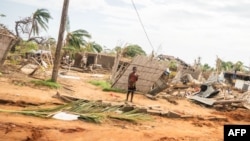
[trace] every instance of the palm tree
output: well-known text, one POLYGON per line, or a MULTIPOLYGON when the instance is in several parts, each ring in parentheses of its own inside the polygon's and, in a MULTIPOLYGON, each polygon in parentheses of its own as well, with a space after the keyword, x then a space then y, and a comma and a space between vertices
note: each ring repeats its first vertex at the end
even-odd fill
POLYGON ((100 53, 103 49, 102 46, 94 42, 90 42, 86 44, 84 50, 91 52, 96 52, 100 53))
POLYGON ((84 38, 84 37, 89 38, 91 38, 91 36, 87 31, 82 29, 77 29, 79 30, 76 30, 72 32, 68 32, 66 38, 66 46, 71 48, 71 47, 80 49, 81 46, 85 46, 87 43, 85 39, 84 38))
POLYGON ((211 68, 206 62, 202 67, 202 71, 205 72, 211 70, 211 68))
POLYGON ((113 50, 117 53, 123 52, 121 51, 123 50, 121 46, 116 46, 113 50))
POLYGON ((40 29, 41 28, 45 30, 45 32, 48 28, 48 25, 47 25, 49 21, 49 19, 51 19, 52 18, 48 10, 46 9, 37 9, 33 15, 32 14, 31 21, 31 28, 29 34, 29 38, 31 37, 31 33, 33 33, 35 35, 39 35, 40 29))
POLYGON ((222 61, 221 66, 222 70, 227 71, 228 71, 232 70, 234 66, 232 62, 231 61, 227 61, 227 62, 222 61))
POLYGON ((239 61, 237 61, 234 65, 234 69, 237 71, 243 71, 244 70, 243 66, 244 68, 243 62, 239 61))
POLYGON ((145 55, 146 57, 146 54, 144 50, 138 45, 134 44, 126 46, 123 50, 123 54, 121 54, 125 57, 135 57, 137 55, 145 55))

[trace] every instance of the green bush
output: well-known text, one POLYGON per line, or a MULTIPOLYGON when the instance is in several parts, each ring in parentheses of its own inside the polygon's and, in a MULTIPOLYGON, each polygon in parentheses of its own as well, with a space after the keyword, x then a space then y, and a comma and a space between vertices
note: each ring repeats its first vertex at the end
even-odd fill
POLYGON ((23 54, 32 50, 37 50, 38 48, 38 47, 37 43, 33 42, 29 42, 23 41, 17 46, 16 47, 16 51, 17 51, 22 54, 23 54))

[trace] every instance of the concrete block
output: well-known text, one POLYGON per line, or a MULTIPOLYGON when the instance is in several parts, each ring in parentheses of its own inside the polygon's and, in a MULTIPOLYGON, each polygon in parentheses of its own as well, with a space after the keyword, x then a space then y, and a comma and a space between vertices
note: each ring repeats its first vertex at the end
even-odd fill
POLYGON ((168 113, 168 117, 171 118, 179 118, 183 115, 174 111, 169 111, 168 113))
POLYGON ((155 100, 156 100, 156 97, 149 94, 146 94, 145 96, 150 99, 155 100))
POLYGON ((168 111, 162 111, 161 114, 161 116, 168 117, 168 111))
POLYGON ((125 105, 121 110, 124 112, 128 112, 134 110, 134 107, 132 106, 125 105))
POLYGON ((148 108, 147 112, 148 114, 155 115, 161 115, 161 112, 163 111, 150 110, 148 108))
POLYGON ((139 108, 137 110, 138 113, 147 113, 147 108, 143 107, 139 108))

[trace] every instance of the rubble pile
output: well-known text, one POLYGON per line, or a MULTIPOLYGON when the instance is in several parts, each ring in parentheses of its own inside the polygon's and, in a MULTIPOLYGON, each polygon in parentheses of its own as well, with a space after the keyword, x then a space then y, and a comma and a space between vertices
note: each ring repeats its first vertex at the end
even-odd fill
POLYGON ((194 102, 198 104, 201 104, 207 107, 214 108, 218 110, 222 110, 229 111, 234 110, 238 108, 243 108, 250 109, 250 91, 246 90, 246 82, 241 84, 245 86, 239 86, 239 82, 232 86, 232 84, 226 83, 224 81, 223 74, 219 74, 217 78, 213 73, 204 83, 193 78, 192 74, 187 73, 183 74, 182 72, 178 72, 176 76, 166 89, 154 96, 150 95, 145 95, 149 98, 154 100, 161 99, 165 99, 169 102, 173 104, 178 104, 177 100, 181 97, 181 98, 185 98, 194 102), (245 91, 242 90, 245 89, 245 91))

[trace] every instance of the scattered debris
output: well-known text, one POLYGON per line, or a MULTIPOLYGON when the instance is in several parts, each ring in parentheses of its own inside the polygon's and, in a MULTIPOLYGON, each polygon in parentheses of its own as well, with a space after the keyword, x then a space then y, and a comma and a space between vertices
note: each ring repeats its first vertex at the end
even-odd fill
POLYGON ((188 97, 188 98, 202 103, 207 105, 211 106, 217 101, 213 99, 204 98, 196 95, 194 96, 188 97))
POLYGON ((32 73, 33 71, 34 73, 34 70, 38 68, 38 66, 33 64, 28 64, 24 66, 21 68, 21 70, 22 72, 28 75, 32 73))
POLYGON ((66 120, 70 121, 73 120, 78 120, 79 116, 80 115, 71 114, 63 112, 60 112, 55 114, 51 117, 55 119, 66 120))
POLYGON ((204 85, 204 84, 200 86, 201 89, 199 93, 195 94, 197 95, 204 98, 210 98, 214 96, 215 95, 216 95, 221 91, 217 90, 213 90, 215 89, 210 85, 204 85))
POLYGON ((245 108, 250 109, 250 91, 243 93, 239 98, 240 100, 244 100, 243 105, 245 108))
POLYGON ((65 75, 65 72, 62 72, 57 75, 62 78, 73 79, 80 80, 80 77, 76 76, 65 75))
POLYGON ((132 69, 132 67, 136 66, 139 73, 139 79, 136 85, 138 91, 145 93, 150 93, 154 95, 165 89, 167 85, 166 85, 168 78, 168 74, 165 73, 167 66, 164 65, 153 59, 149 57, 143 56, 138 56, 136 57, 135 57, 129 65, 129 66, 124 69, 126 70, 121 70, 120 73, 122 73, 116 76, 118 77, 114 79, 116 79, 112 85, 112 87, 113 87, 125 90, 127 89, 127 82, 128 76, 132 69))
POLYGON ((150 99, 152 100, 156 100, 156 97, 149 94, 146 94, 145 96, 150 99))

